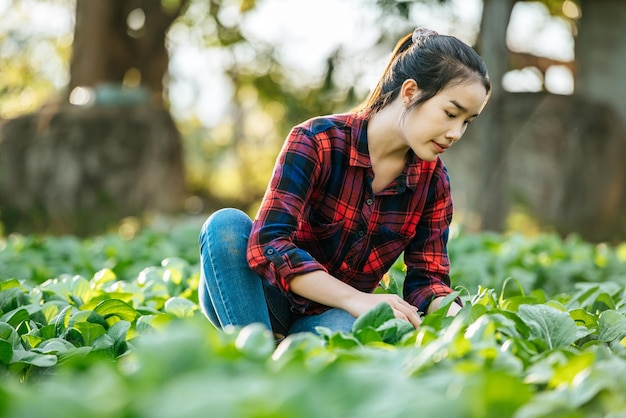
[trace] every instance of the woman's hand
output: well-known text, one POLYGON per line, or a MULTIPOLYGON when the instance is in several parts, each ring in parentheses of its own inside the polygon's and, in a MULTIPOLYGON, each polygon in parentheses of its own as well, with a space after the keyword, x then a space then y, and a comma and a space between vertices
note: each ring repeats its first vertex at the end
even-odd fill
POLYGON ((383 302, 387 302, 392 308, 395 317, 409 321, 415 328, 419 327, 422 321, 416 308, 395 294, 373 294, 362 292, 322 271, 315 271, 294 277, 290 283, 291 291, 301 296, 325 305, 345 310, 356 318, 383 302))
POLYGON ((407 302, 398 296, 393 294, 371 294, 362 292, 358 292, 351 297, 346 303, 343 309, 347 311, 355 317, 359 316, 374 308, 378 304, 385 302, 391 306, 395 317, 409 322, 417 329, 421 325, 422 321, 417 308, 407 302))

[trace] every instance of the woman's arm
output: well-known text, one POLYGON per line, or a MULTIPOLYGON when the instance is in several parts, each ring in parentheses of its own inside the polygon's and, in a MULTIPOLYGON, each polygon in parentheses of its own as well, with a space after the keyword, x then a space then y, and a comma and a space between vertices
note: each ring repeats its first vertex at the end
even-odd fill
POLYGON ((343 282, 323 271, 318 270, 296 276, 291 280, 290 287, 292 292, 306 298, 330 307, 343 309, 356 318, 383 302, 387 302, 393 310, 395 317, 406 320, 416 328, 420 327, 421 319, 416 308, 398 296, 391 294, 374 294, 362 292, 343 282))
MULTIPOLYGON (((433 299, 429 306, 426 313, 430 313, 438 309, 441 303, 445 298, 446 297, 438 297, 434 299, 433 299)), ((454 302, 450 305, 450 306, 447 312, 447 315, 451 316, 455 316, 461 309, 462 307, 458 303, 454 302)))
MULTIPOLYGON (((427 199, 418 224, 415 236, 405 250, 404 258, 407 269, 407 274, 404 284, 404 296, 406 300, 428 313, 438 308, 442 299, 453 291, 450 286, 449 271, 449 260, 447 252, 447 245, 449 229, 452 218, 453 208, 448 175, 443 163, 439 160, 438 164, 428 185, 423 186, 429 189, 425 192, 427 199)), ((449 313, 456 313, 456 308, 451 308, 449 313)), ((461 307, 460 302, 456 301, 459 309, 461 307)))
POLYGON ((292 239, 295 231, 315 188, 319 186, 321 165, 321 154, 312 133, 302 128, 294 128, 290 133, 278 157, 273 174, 254 222, 249 239, 247 256, 250 267, 260 275, 289 295, 289 283, 293 275, 319 270, 325 271, 324 266, 319 263, 308 253, 297 246, 292 239))

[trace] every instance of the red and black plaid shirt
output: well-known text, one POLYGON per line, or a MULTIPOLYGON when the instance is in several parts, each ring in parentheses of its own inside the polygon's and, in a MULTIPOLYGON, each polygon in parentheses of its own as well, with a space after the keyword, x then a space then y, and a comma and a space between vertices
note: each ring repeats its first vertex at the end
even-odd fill
POLYGON ((433 298, 451 293, 447 249, 448 230, 452 217, 452 204, 448 174, 443 163, 439 158, 432 162, 422 161, 411 152, 403 173, 382 191, 375 194, 372 188, 373 172, 367 146, 367 119, 357 114, 344 114, 310 119, 292 129, 277 160, 271 180, 253 225, 248 247, 248 260, 251 268, 285 293, 290 299, 296 311, 307 314, 320 313, 329 308, 289 292, 289 281, 297 275, 321 269, 361 291, 372 292, 403 251, 407 272, 404 285, 404 299, 424 312, 433 298))

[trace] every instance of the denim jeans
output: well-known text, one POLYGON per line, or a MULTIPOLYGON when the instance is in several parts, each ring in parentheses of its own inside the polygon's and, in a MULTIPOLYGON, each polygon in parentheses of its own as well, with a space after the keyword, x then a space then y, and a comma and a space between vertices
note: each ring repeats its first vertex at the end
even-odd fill
POLYGON ((256 322, 261 323, 276 334, 288 335, 298 332, 316 332, 315 327, 322 326, 334 331, 350 332, 355 319, 345 310, 332 308, 319 315, 299 315, 293 312, 289 300, 277 289, 249 268, 246 257, 247 244, 253 221, 243 212, 237 209, 228 208, 218 210, 208 217, 201 230, 199 240, 201 264, 201 274, 198 292, 200 307, 209 320, 218 328, 223 328, 228 325, 243 326, 256 322))

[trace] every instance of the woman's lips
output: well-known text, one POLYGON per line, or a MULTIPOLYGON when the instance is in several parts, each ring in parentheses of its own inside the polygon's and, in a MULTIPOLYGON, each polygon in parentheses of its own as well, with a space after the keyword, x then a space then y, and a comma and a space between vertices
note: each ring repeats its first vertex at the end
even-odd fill
POLYGON ((442 153, 445 152, 446 149, 449 148, 449 145, 442 144, 436 143, 438 142, 433 141, 435 148, 438 153, 442 153))

